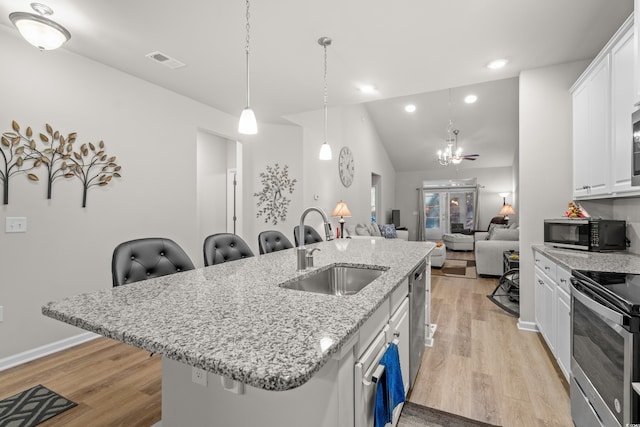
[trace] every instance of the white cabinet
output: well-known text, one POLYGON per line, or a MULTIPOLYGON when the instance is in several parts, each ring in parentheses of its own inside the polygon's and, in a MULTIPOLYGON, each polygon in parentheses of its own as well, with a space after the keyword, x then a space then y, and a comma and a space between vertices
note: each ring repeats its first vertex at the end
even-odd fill
POLYGON ((613 194, 639 190, 631 186, 632 158, 631 142, 632 138, 632 125, 631 116, 634 110, 634 32, 630 30, 613 46, 611 53, 611 151, 612 161, 611 176, 612 176, 610 189, 613 194))
POLYGON ((535 313, 537 326, 566 379, 570 379, 570 290, 569 286, 571 273, 563 267, 555 264, 552 260, 536 251, 534 254, 535 266, 535 313))
POLYGON ((585 196, 589 197, 608 193, 609 188, 608 183, 610 151, 609 110, 610 55, 606 55, 590 67, 590 72, 575 90, 573 96, 573 112, 574 192, 575 197, 585 196))
POLYGON ((405 393, 408 393, 410 384, 409 383, 410 372, 409 367, 409 354, 410 350, 409 329, 409 300, 408 296, 402 304, 391 317, 389 321, 389 332, 391 336, 386 338, 391 342, 396 338, 399 340, 398 347, 401 368, 404 386, 405 386, 405 393))
POLYGON ((571 89, 573 104, 573 158, 574 198, 579 199, 614 197, 620 192, 639 191, 630 187, 631 169, 631 114, 633 106, 634 82, 633 16, 629 18, 623 25, 575 83, 571 89))

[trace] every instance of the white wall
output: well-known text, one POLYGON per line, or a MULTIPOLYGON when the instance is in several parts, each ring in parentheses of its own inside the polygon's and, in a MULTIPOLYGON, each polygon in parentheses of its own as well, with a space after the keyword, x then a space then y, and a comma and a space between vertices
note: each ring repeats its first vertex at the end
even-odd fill
MULTIPOLYGON (((11 178, 9 205, 0 207, 0 224, 6 217, 23 216, 28 218, 28 232, 24 234, 0 234, 0 303, 4 308, 4 321, 0 323, 0 359, 81 333, 80 330, 43 316, 40 308, 46 302, 77 294, 111 287, 111 259, 113 248, 120 242, 140 237, 163 236, 176 240, 188 253, 196 265, 202 265, 202 242, 198 233, 197 196, 197 134, 200 129, 233 140, 243 141, 246 154, 245 175, 245 236, 249 242, 257 240, 257 230, 263 227, 255 216, 253 194, 259 185, 258 173, 267 165, 277 161, 290 164, 294 175, 301 178, 302 130, 294 126, 261 125, 259 135, 240 138, 237 134, 237 118, 64 50, 41 52, 24 42, 12 28, 0 27, 0 49, 7 65, 0 68, 0 92, 4 103, 0 116, 0 131, 10 131, 12 119, 41 133, 46 122, 63 133, 78 132, 78 143, 104 140, 108 155, 115 155, 122 166, 122 178, 106 188, 94 188, 89 191, 87 208, 81 208, 81 188, 78 181, 55 182, 52 201, 46 200, 46 184, 28 182, 23 175, 11 178)), ((302 207, 302 191, 295 191, 292 216, 302 207)), ((282 226, 291 231, 295 221, 282 226)), ((181 72, 159 69, 159 72, 181 72)), ((39 170, 42 181, 44 170, 39 170)))
MULTIPOLYGON (((396 208, 401 210, 401 225, 408 227, 410 240, 415 240, 418 223, 418 196, 416 188, 421 188, 424 180, 477 178, 477 183, 481 186, 478 197, 478 207, 479 229, 486 229, 491 219, 499 213, 503 201, 498 192, 514 192, 513 167, 495 168, 463 169, 457 171, 451 167, 438 167, 422 171, 406 172, 398 172, 396 182, 396 208)), ((508 203, 515 202, 514 207, 516 215, 511 216, 511 221, 518 223, 518 215, 519 207, 512 193, 507 199, 508 203)))
MULTIPOLYGON (((319 206, 330 216, 338 201, 342 200, 346 202, 353 217, 344 219, 348 223, 370 222, 370 202, 371 172, 381 176, 381 199, 380 210, 382 214, 378 223, 390 222, 391 209, 395 209, 395 171, 363 105, 353 105, 341 107, 330 108, 328 115, 328 141, 332 147, 333 157, 332 161, 322 161, 317 158, 323 140, 324 124, 323 111, 315 111, 288 117, 291 121, 304 127, 304 149, 303 153, 304 179, 304 206, 319 206), (347 188, 342 185, 338 172, 338 159, 340 148, 347 145, 353 153, 355 165, 355 175, 352 185, 347 188)), ((318 227, 321 222, 318 216, 312 213, 309 217, 309 224, 318 227)), ((334 230, 339 218, 333 218, 334 230)))
POLYGON ((531 244, 543 244, 543 219, 548 218, 559 217, 572 199, 572 101, 568 90, 588 64, 587 60, 524 71, 520 75, 520 136, 519 155, 520 259, 520 322, 535 322, 534 289, 534 265, 531 244))

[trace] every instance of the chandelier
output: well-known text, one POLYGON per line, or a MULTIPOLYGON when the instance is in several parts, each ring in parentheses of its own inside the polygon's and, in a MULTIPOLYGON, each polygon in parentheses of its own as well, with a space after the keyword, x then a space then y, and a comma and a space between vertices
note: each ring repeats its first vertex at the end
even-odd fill
POLYGON ((447 129, 448 135, 446 140, 447 146, 444 150, 439 150, 437 153, 439 163, 444 166, 452 164, 456 165, 460 164, 463 158, 462 154, 462 150, 457 144, 457 137, 459 130, 453 128, 453 124, 451 120, 449 120, 449 125, 447 129))

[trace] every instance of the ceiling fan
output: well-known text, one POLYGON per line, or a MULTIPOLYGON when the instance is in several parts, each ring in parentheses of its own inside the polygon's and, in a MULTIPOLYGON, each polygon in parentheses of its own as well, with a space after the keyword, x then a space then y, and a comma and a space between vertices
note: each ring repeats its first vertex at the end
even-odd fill
POLYGON ((462 154, 462 148, 458 147, 457 142, 457 136, 459 133, 459 129, 452 129, 452 124, 450 120, 448 131, 449 135, 446 141, 447 147, 443 150, 438 150, 438 160, 441 165, 447 165, 452 164, 456 165, 461 163, 462 160, 476 160, 479 156, 479 154, 462 154))

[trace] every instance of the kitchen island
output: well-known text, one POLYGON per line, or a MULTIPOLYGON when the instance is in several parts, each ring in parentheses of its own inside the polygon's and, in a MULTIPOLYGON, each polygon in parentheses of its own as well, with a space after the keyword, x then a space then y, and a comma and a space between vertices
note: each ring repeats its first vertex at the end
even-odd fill
POLYGON ((389 299, 406 283, 409 273, 427 257, 435 245, 429 242, 408 242, 400 240, 355 240, 343 239, 308 246, 320 248, 314 253, 316 267, 302 272, 296 271, 295 250, 286 250, 67 298, 42 306, 44 315, 163 356, 163 427, 184 424, 185 417, 196 417, 191 426, 215 420, 213 425, 241 425, 253 417, 264 426, 281 422, 276 413, 286 411, 288 420, 294 420, 296 415, 325 418, 316 425, 353 425, 353 406, 334 394, 347 393, 350 387, 353 402, 353 363, 371 338, 368 331, 379 326, 389 318, 389 299), (354 295, 334 296, 281 288, 280 284, 335 264, 386 269, 385 273, 354 295), (192 383, 192 366, 207 371, 208 388, 192 383), (266 403, 264 411, 275 413, 273 420, 266 418, 255 402, 266 403), (219 375, 216 388, 212 384, 219 375))

